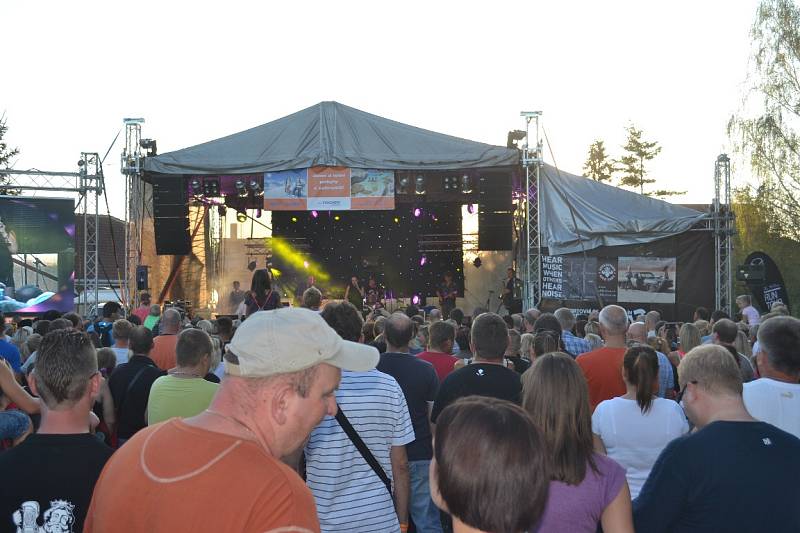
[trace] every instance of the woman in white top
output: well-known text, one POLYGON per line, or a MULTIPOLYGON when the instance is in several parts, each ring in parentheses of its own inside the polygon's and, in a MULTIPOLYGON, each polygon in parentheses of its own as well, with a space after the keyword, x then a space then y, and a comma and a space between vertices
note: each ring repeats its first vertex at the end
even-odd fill
POLYGON ((601 402, 592 415, 592 430, 594 434, 595 448, 598 453, 604 453, 624 467, 632 498, 636 498, 660 453, 669 442, 689 431, 687 420, 681 406, 674 401, 657 397, 653 394, 658 388, 658 359, 654 350, 648 346, 637 345, 628 349, 624 357, 622 371, 627 390, 626 395, 601 402))

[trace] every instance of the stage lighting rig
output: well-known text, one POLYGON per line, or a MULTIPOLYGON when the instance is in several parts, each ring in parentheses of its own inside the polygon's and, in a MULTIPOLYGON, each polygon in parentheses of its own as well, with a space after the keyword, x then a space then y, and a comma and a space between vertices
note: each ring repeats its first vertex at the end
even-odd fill
POLYGON ((146 156, 157 156, 157 144, 155 139, 141 139, 139 143, 140 147, 146 151, 146 156))
POLYGON ((519 149, 518 142, 526 138, 528 134, 523 130, 513 130, 508 132, 507 143, 507 148, 512 149, 519 149))
POLYGON ((236 216, 238 223, 242 223, 246 222, 248 218, 246 213, 239 211, 236 216))
POLYGON ((398 181, 398 194, 409 194, 411 186, 411 178, 407 175, 403 175, 398 181))
POLYGON ((463 194, 467 194, 471 193, 473 189, 471 177, 467 174, 464 174, 461 178, 461 191, 463 194))
POLYGON ((259 182, 255 179, 251 179, 249 182, 249 187, 255 196, 263 196, 264 193, 263 188, 259 182))
POLYGON ((444 183, 443 188, 445 192, 458 190, 458 186, 459 178, 455 176, 445 176, 444 179, 444 183))
POLYGON ((220 197, 220 184, 219 180, 215 179, 205 179, 203 185, 204 195, 208 197, 220 197))
POLYGON ((240 198, 244 198, 248 196, 248 194, 245 183, 242 179, 237 179, 234 185, 237 192, 237 194, 240 198))
POLYGON ((426 190, 426 180, 424 176, 420 174, 416 176, 415 181, 415 193, 419 195, 425 194, 426 190))
POLYGON ((203 184, 202 183, 199 178, 193 178, 190 183, 191 190, 193 195, 199 195, 201 192, 203 184))

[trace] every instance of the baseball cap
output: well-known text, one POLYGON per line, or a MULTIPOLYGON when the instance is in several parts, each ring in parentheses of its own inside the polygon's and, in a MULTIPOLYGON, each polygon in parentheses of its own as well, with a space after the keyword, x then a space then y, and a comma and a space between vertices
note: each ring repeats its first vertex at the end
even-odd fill
POLYGON ((225 360, 226 374, 245 377, 268 377, 273 375, 300 371, 321 363, 325 363, 345 370, 356 371, 366 371, 375 368, 379 359, 379 353, 374 347, 342 339, 325 321, 318 313, 304 308, 286 307, 273 310, 256 312, 248 317, 237 329, 226 349, 238 357, 238 364, 225 360))

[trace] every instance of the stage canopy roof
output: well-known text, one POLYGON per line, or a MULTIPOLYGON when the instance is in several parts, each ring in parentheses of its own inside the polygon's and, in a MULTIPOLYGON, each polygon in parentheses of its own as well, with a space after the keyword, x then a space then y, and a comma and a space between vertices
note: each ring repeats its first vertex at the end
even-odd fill
POLYGON ((690 229, 708 215, 689 208, 648 197, 559 170, 544 163, 540 176, 540 223, 544 244, 552 255, 573 253, 605 246, 632 245, 650 242, 682 233, 690 229))
POLYGON ((251 129, 191 147, 147 158, 144 165, 146 171, 165 174, 201 174, 212 175, 253 173, 307 168, 317 166, 337 166, 389 170, 445 170, 515 166, 520 161, 517 150, 467 140, 422 129, 394 121, 334 102, 323 102, 306 109, 251 129))

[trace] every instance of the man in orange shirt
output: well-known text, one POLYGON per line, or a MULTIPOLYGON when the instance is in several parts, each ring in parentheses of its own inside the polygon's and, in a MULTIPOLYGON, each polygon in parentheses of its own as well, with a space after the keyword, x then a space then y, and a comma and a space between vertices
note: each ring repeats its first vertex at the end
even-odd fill
POLYGON ((164 311, 160 322, 159 331, 159 335, 153 339, 153 343, 154 347, 150 354, 151 359, 155 362, 158 367, 163 370, 169 370, 177 366, 176 346, 181 324, 181 317, 180 312, 172 308, 164 311))
POLYGON ((225 354, 225 375, 209 410, 186 420, 175 418, 140 431, 113 455, 96 486, 83 532, 162 533, 178 531, 207 532, 263 532, 267 531, 320 532, 312 494, 297 474, 279 460, 300 448, 310 433, 326 414, 332 416, 337 412, 335 394, 342 368, 362 372, 374 368, 380 355, 373 347, 342 340, 316 312, 300 308, 282 308, 253 313, 237 330, 225 354))
POLYGON ((602 309, 599 316, 600 331, 605 343, 604 347, 585 353, 577 357, 576 361, 583 372, 588 384, 590 400, 592 411, 602 401, 624 395, 626 391, 626 386, 622 377, 622 367, 624 355, 626 351, 626 336, 628 325, 628 319, 627 312, 622 307, 615 305, 609 305, 602 309))

